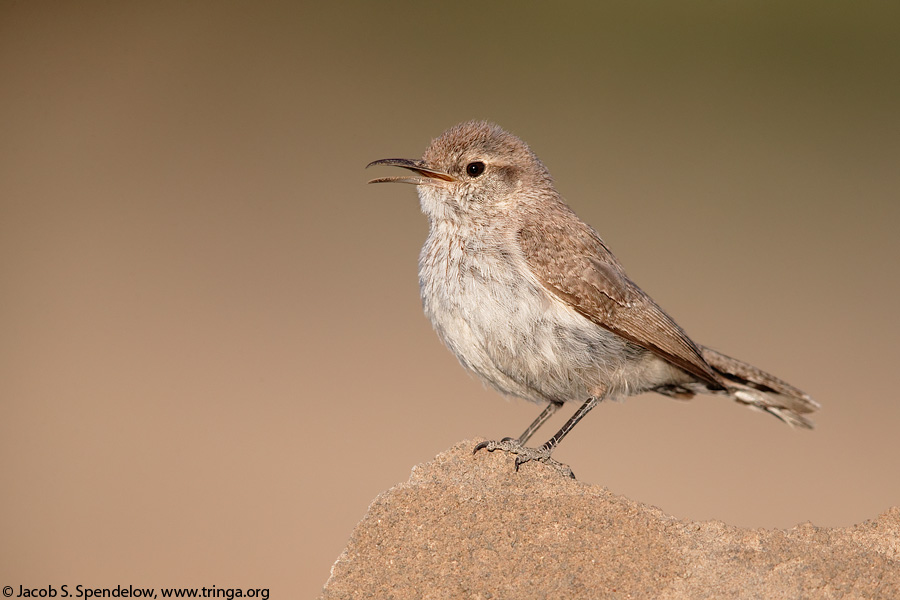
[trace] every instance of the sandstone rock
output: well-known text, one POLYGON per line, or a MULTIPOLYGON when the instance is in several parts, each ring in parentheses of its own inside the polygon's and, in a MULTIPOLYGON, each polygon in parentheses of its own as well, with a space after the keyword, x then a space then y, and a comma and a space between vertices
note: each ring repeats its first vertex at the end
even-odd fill
POLYGON ((604 488, 563 477, 555 469, 530 462, 514 472, 511 457, 501 452, 471 454, 478 440, 462 441, 430 462, 415 467, 408 482, 397 485, 375 499, 334 566, 321 596, 323 600, 358 598, 402 599, 613 598, 766 598, 900 598, 900 508, 892 508, 875 520, 847 528, 827 529, 804 523, 789 530, 742 529, 719 522, 681 522, 658 509, 612 494, 604 488))

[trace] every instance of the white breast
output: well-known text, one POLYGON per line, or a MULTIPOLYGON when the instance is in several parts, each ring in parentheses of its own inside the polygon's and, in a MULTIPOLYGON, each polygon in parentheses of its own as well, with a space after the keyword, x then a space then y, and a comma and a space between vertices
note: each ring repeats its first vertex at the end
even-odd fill
POLYGON ((615 392, 629 393, 625 374, 648 354, 608 331, 592 324, 542 287, 533 277, 521 257, 510 251, 514 240, 503 239, 503 233, 480 231, 475 236, 444 220, 434 224, 420 256, 419 276, 424 309, 441 339, 466 368, 503 393, 536 401, 582 401, 606 387, 623 388, 615 392), (603 357, 617 357, 613 364, 603 357))

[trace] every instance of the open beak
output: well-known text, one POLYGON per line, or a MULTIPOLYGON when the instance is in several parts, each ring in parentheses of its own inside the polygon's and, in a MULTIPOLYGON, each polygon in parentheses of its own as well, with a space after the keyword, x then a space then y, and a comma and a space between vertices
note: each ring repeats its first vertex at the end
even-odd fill
POLYGON ((455 181, 455 178, 446 173, 427 167, 422 160, 397 158, 389 158, 374 161, 368 164, 366 168, 376 165, 398 166, 417 173, 419 177, 414 176, 396 177, 387 177, 372 179, 367 183, 384 183, 388 182, 401 183, 407 183, 417 185, 432 185, 442 181, 449 182, 455 181))

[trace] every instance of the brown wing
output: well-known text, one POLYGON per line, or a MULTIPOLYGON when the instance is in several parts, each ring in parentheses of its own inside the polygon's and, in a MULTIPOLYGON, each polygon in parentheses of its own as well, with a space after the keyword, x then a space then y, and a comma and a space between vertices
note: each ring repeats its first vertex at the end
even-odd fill
POLYGON ((579 313, 596 324, 652 352, 719 389, 725 388, 713 370, 702 357, 698 348, 675 322, 648 296, 635 284, 629 280, 613 255, 596 233, 562 205, 557 207, 564 219, 542 218, 533 225, 526 225, 519 230, 518 237, 522 251, 533 273, 546 289, 570 305, 579 313))

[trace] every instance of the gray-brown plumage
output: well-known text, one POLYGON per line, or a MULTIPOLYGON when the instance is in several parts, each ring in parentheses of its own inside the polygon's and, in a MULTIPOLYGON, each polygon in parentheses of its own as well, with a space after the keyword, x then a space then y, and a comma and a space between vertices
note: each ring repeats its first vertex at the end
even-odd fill
POLYGON ((585 414, 602 399, 651 391, 682 398, 704 393, 727 396, 743 404, 768 412, 792 425, 812 427, 805 415, 819 407, 808 395, 761 370, 694 343, 676 323, 629 278, 594 229, 581 221, 559 196, 544 165, 522 140, 487 122, 467 122, 452 128, 433 141, 421 159, 384 159, 370 163, 404 167, 417 175, 372 180, 415 184, 431 229, 420 256, 419 276, 424 309, 442 340, 467 369, 503 393, 549 404, 520 438, 480 444, 478 448, 507 450, 518 454, 516 464, 535 459, 549 462, 552 449, 585 414), (535 431, 563 402, 584 402, 565 426, 539 449, 523 446, 535 431))

